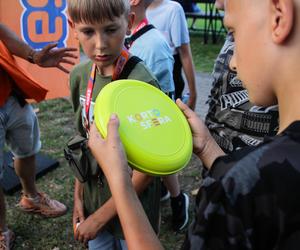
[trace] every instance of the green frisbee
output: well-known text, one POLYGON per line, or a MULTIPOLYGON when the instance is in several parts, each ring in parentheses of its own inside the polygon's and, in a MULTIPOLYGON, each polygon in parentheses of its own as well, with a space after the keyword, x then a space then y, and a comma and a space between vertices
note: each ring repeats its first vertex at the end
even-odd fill
POLYGON ((119 133, 126 152, 129 163, 138 170, 153 175, 169 175, 177 172, 186 166, 190 159, 192 154, 192 137, 190 129, 186 119, 179 108, 168 96, 158 89, 146 83, 140 81, 127 79, 114 81, 107 85, 102 89, 97 97, 94 109, 94 120, 97 127, 103 136, 107 137, 107 124, 112 113, 116 113, 120 121, 119 133))

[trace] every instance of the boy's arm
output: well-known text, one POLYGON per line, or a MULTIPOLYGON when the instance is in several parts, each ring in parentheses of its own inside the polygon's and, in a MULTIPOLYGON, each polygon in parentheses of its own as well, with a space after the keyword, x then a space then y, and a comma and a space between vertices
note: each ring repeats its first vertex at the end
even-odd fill
POLYGON ((5 45, 12 54, 22 58, 29 61, 29 62, 34 63, 42 67, 56 67, 64 72, 69 73, 69 72, 65 67, 61 66, 61 63, 65 63, 67 64, 74 65, 74 63, 71 59, 77 58, 77 56, 73 53, 78 50, 75 48, 67 48, 53 49, 58 44, 52 44, 46 45, 41 51, 37 51, 32 48, 22 40, 11 30, 6 26, 0 22, 0 39, 5 45))
POLYGON ((118 133, 119 122, 116 116, 112 116, 108 125, 108 135, 106 139, 103 139, 94 124, 91 128, 89 141, 89 145, 97 161, 101 166, 110 187, 118 215, 120 219, 122 227, 125 237, 128 249, 155 249, 160 250, 162 247, 154 231, 149 222, 132 184, 132 179, 135 184, 142 182, 144 174, 137 172, 137 175, 131 179, 128 169, 126 156, 118 133))
POLYGON ((121 177, 121 181, 118 177, 109 179, 109 185, 111 189, 112 195, 114 197, 116 206, 118 211, 118 215, 120 219, 128 248, 132 250, 137 250, 141 249, 145 250, 150 249, 148 250, 156 249, 158 250, 163 249, 145 214, 144 210, 136 193, 130 181, 129 175, 127 175, 127 178, 121 177))
MULTIPOLYGON (((74 234, 76 230, 76 224, 84 221, 85 217, 84 217, 83 198, 83 184, 81 183, 76 179, 75 178, 74 196, 73 215, 73 219, 72 217, 73 222, 74 234)), ((75 239, 77 239, 76 237, 76 233, 75 235, 75 239)))
MULTIPOLYGON (((89 240, 94 239, 99 231, 112 219, 117 215, 117 210, 115 205, 115 201, 112 197, 104 203, 101 207, 87 218, 84 222, 80 224, 76 233, 76 239, 84 239, 83 242, 87 242, 89 240)), ((141 194, 153 180, 153 177, 137 171, 133 171, 132 182, 133 187, 137 194, 141 194)))
POLYGON ((197 95, 195 83, 195 71, 191 52, 190 45, 188 42, 187 44, 183 44, 179 47, 177 48, 179 53, 182 64, 183 69, 188 83, 189 91, 190 95, 189 99, 188 104, 189 107, 194 110, 195 108, 197 95))

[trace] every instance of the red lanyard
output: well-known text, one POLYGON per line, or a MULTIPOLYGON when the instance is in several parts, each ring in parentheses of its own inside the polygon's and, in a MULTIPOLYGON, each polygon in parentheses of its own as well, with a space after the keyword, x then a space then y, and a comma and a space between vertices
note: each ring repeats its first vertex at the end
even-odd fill
POLYGON ((132 33, 132 36, 134 34, 144 27, 150 23, 148 22, 147 18, 144 18, 138 25, 134 30, 132 33))
POLYGON ((129 59, 130 54, 126 48, 124 47, 122 50, 120 55, 116 61, 113 73, 112 78, 113 81, 119 79, 119 77, 121 73, 122 72, 124 67, 129 59))
MULTIPOLYGON (((90 107, 92 99, 92 94, 96 76, 96 64, 93 64, 92 67, 90 74, 90 78, 89 78, 86 91, 85 110, 86 119, 85 123, 85 128, 88 132, 89 128, 89 115, 90 107)), ((122 71, 128 60, 130 55, 127 49, 123 48, 120 55, 117 59, 115 65, 113 73, 112 78, 113 81, 118 79, 122 71)))
MULTIPOLYGON (((85 107, 86 120, 89 121, 89 111, 92 98, 92 93, 95 81, 96 75, 96 64, 93 64, 92 67, 90 75, 87 86, 86 94, 85 107)), ((88 125, 87 123, 86 125, 88 125)))

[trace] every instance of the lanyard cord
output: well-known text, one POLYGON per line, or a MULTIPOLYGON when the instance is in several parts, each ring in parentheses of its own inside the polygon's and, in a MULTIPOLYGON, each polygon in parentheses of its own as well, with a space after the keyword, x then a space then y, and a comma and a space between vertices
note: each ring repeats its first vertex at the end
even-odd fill
MULTIPOLYGON (((92 66, 87 86, 86 93, 85 107, 86 121, 84 122, 84 126, 87 132, 88 130, 89 132, 90 125, 90 121, 89 117, 90 107, 92 100, 92 95, 96 77, 96 73, 97 69, 95 62, 92 66)), ((117 59, 115 64, 113 73, 112 78, 113 81, 118 79, 124 67, 129 59, 130 55, 127 49, 123 48, 120 55, 117 59)))
POLYGON ((149 30, 146 28, 149 23, 147 19, 148 18, 144 18, 138 25, 134 30, 131 35, 131 36, 126 38, 125 41, 125 45, 128 50, 132 45, 135 40, 140 36, 147 31, 149 30))
POLYGON ((144 18, 138 25, 134 30, 132 34, 132 35, 139 31, 140 30, 144 27, 150 23, 148 22, 147 18, 144 18))

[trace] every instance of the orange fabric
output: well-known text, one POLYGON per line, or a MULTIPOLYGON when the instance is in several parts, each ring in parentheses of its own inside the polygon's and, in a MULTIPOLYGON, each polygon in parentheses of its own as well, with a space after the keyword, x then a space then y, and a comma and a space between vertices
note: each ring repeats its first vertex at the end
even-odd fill
POLYGON ((13 82, 24 95, 24 98, 29 99, 33 99, 38 102, 44 100, 48 90, 44 88, 31 77, 25 70, 18 66, 15 60, 4 44, 0 40, 0 68, 1 66, 0 75, 0 107, 5 103, 11 92, 13 85, 12 87, 13 82), (6 74, 2 74, 2 71, 6 71, 6 74))

